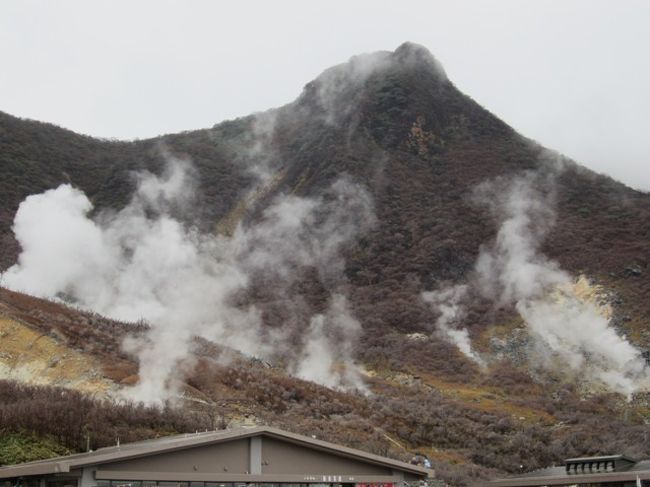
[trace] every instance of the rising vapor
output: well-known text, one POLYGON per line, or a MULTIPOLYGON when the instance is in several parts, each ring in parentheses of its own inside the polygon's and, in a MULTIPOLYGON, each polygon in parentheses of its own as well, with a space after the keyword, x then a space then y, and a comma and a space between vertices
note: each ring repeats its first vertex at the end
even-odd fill
POLYGON ((650 387, 650 373, 641 352, 611 327, 608 319, 600 314, 596 305, 579 297, 573 290, 574 279, 554 261, 547 258, 540 250, 543 239, 554 222, 553 204, 555 183, 553 174, 530 173, 511 179, 500 179, 483 184, 476 189, 476 198, 489 208, 500 226, 493 244, 483 246, 476 264, 477 286, 484 296, 491 298, 499 305, 514 305, 524 321, 538 351, 544 366, 565 369, 588 383, 604 385, 611 390, 628 395, 650 387))
POLYGON ((637 391, 650 389, 650 371, 640 351, 610 326, 609 317, 603 315, 599 307, 576 292, 576 280, 556 262, 545 256, 540 249, 545 237, 555 222, 554 203, 557 171, 562 167, 556 161, 549 161, 544 170, 528 172, 516 177, 504 177, 482 183, 473 190, 473 200, 480 206, 488 208, 498 225, 498 232, 493 242, 481 246, 472 277, 466 284, 457 284, 422 293, 421 297, 438 316, 435 325, 437 335, 453 344, 469 359, 482 366, 486 363, 472 348, 468 332, 463 323, 472 290, 493 302, 496 307, 514 306, 524 322, 532 341, 529 353, 530 360, 548 369, 558 369, 591 385, 599 385, 628 396, 637 391))
MULTIPOLYGON (((359 366, 354 363, 353 350, 361 329, 345 300, 342 249, 374 222, 372 199, 362 187, 342 177, 318 197, 279 196, 264 212, 261 219, 253 224, 240 223, 231 237, 204 234, 172 217, 173 210, 187 204, 194 185, 190 163, 173 158, 164 174, 138 173, 138 187, 130 203, 121 211, 90 216, 92 205, 83 192, 67 185, 25 198, 16 213, 13 229, 22 250, 17 262, 2 275, 4 284, 13 289, 48 298, 62 298, 111 317, 126 321, 147 320, 152 328, 144 338, 128 338, 123 346, 140 359, 139 383, 127 392, 131 398, 154 403, 174 397, 183 375, 192 365, 192 338, 198 336, 254 356, 272 359, 278 356, 291 357, 289 368, 301 378, 337 388, 363 388, 359 366), (255 275, 277 284, 277 293, 285 293, 300 268, 315 267, 331 295, 329 311, 315 314, 305 323, 290 323, 306 331, 300 342, 304 345, 296 353, 288 346, 295 329, 265 327, 260 310, 254 304, 235 306, 233 297, 248 289, 255 275)), ((305 313, 297 299, 289 311, 298 321, 305 313)))
POLYGON ((422 300, 429 304, 432 310, 438 313, 438 317, 435 324, 438 335, 455 345, 461 353, 481 367, 485 367, 485 361, 473 350, 467 329, 461 325, 462 321, 466 314, 466 310, 465 301, 467 297, 469 285, 454 285, 434 291, 424 292, 421 295, 422 300))

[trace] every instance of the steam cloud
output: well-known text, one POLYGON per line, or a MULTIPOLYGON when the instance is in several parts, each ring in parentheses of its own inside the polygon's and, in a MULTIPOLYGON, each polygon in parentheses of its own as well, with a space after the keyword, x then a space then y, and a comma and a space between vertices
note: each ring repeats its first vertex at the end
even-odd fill
POLYGON ((555 175, 558 168, 551 161, 547 168, 538 172, 529 172, 514 178, 500 178, 480 184, 474 191, 475 202, 488 208, 500 227, 494 242, 481 248, 472 279, 466 284, 457 284, 421 294, 421 298, 439 315, 435 324, 439 335, 457 346, 462 353, 479 365, 485 365, 483 359, 472 349, 467 330, 462 323, 466 313, 466 303, 471 290, 476 291, 499 306, 514 306, 524 321, 531 337, 536 358, 546 369, 561 368, 587 383, 603 385, 609 389, 629 396, 634 392, 650 388, 650 373, 641 352, 611 327, 608 319, 600 313, 597 304, 581 298, 576 292, 575 280, 554 261, 547 258, 540 249, 543 239, 554 224, 555 175))
MULTIPOLYGON (((255 225, 239 224, 231 237, 202 234, 171 216, 174 210, 186 205, 194 184, 191 165, 175 158, 161 177, 148 173, 138 174, 138 187, 129 205, 120 211, 89 217, 92 205, 84 193, 67 184, 24 199, 15 216, 13 230, 23 249, 17 263, 2 275, 5 286, 44 297, 61 297, 114 318, 129 321, 144 319, 153 325, 145 340, 129 338, 124 347, 139 356, 141 381, 129 392, 136 399, 154 403, 174 396, 184 370, 192 366, 191 338, 202 337, 258 357, 291 356, 287 367, 298 376, 330 387, 363 388, 359 366, 353 362, 353 348, 362 329, 346 304, 342 248, 373 223, 373 203, 366 190, 342 177, 318 198, 283 196, 274 201, 255 225), (331 297, 328 311, 312 315, 299 353, 291 352, 288 344, 295 328, 264 326, 261 312, 255 305, 235 306, 234 297, 249 288, 253 279, 260 275, 278 286, 279 294, 286 290, 300 269, 308 266, 316 269, 331 297)), ((303 309, 289 311, 299 321, 303 309)))
POLYGON ((435 291, 423 292, 421 295, 422 299, 429 304, 431 308, 439 313, 435 326, 440 336, 455 345, 467 357, 483 368, 486 362, 472 349, 471 343, 467 329, 460 325, 461 320, 464 318, 466 313, 464 304, 468 291, 468 285, 455 285, 435 291))
POLYGON ((365 386, 362 381, 358 369, 344 365, 352 360, 353 352, 353 346, 357 341, 361 333, 361 324, 351 315, 346 298, 342 295, 338 294, 333 296, 327 313, 315 315, 312 319, 306 336, 302 355, 293 367, 296 376, 317 382, 330 387, 337 387, 342 384, 346 387, 365 391, 365 386), (338 375, 331 372, 338 369, 338 375), (338 362, 334 359, 339 358, 338 362))
POLYGON ((648 370, 640 351, 610 327, 609 321, 599 313, 596 304, 579 298, 574 291, 572 277, 560 268, 558 263, 547 258, 540 250, 541 243, 553 223, 554 180, 552 174, 529 173, 511 180, 501 179, 480 185, 476 191, 477 200, 488 206, 500 225, 495 242, 482 248, 476 264, 477 285, 484 295, 493 299, 500 305, 513 304, 525 322, 536 347, 547 357, 544 366, 555 367, 558 362, 585 381, 605 385, 610 389, 628 395, 650 385, 648 370))

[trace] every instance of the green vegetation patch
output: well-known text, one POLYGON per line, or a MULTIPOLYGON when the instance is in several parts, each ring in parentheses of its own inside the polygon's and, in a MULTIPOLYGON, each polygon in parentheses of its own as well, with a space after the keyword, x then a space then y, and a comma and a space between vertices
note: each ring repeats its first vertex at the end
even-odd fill
POLYGON ((8 465, 49 458, 71 454, 70 450, 48 437, 39 437, 35 435, 27 433, 0 433, 0 465, 8 465))

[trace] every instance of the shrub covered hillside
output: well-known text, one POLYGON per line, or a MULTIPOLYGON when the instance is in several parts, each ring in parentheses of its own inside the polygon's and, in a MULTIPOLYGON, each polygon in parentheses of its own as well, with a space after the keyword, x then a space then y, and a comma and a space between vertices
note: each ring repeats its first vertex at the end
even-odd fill
MULTIPOLYGON (((507 362, 495 363, 484 373, 467 375, 425 362, 416 365, 401 358, 441 354, 453 358, 452 349, 432 351, 422 340, 407 348, 387 337, 385 348, 375 344, 374 353, 394 357, 389 363, 367 361, 369 394, 346 393, 288 376, 283 368, 235 353, 225 365, 220 347, 198 340, 194 347, 196 359, 182 389, 185 400, 157 408, 109 398, 110 393, 86 393, 49 386, 32 386, 12 381, 0 381, 0 452, 3 464, 111 445, 119 438, 123 442, 172 434, 251 424, 267 424, 406 461, 417 451, 431 457, 439 477, 453 485, 475 485, 492 476, 538 468, 571 457, 616 451, 643 458, 650 454, 645 437, 647 432, 648 404, 641 396, 630 402, 613 393, 582 393, 579 382, 538 383, 529 373, 507 362)), ((18 320, 44 337, 53 336, 71 353, 78 349, 99 360, 99 373, 113 384, 113 393, 128 392, 136 367, 134 357, 114 351, 115 339, 127 332, 142 332, 132 325, 113 322, 60 305, 0 289, 0 308, 4 317, 18 320), (83 344, 76 337, 85 336, 83 344)))
MULTIPOLYGON (((489 476, 539 467, 573 456, 601 453, 650 454, 643 438, 650 416, 643 357, 650 358, 650 197, 585 168, 526 139, 456 88, 430 52, 408 42, 394 51, 361 55, 321 73, 294 101, 282 107, 198 130, 127 142, 94 139, 47 124, 0 113, 0 270, 17 264, 21 250, 11 227, 20 204, 29 196, 68 183, 82 191, 94 206, 90 214, 97 242, 118 242, 89 266, 58 266, 43 296, 67 302, 69 307, 0 287, 0 378, 60 386, 67 390, 5 382, 0 397, 3 458, 6 462, 109 444, 114 441, 249 422, 263 422, 402 459, 419 450, 434 459, 439 475, 454 485, 474 485, 489 476), (182 411, 112 403, 109 399, 143 381, 142 362, 152 358, 132 343, 154 343, 163 324, 131 314, 123 323, 80 308, 92 298, 114 296, 119 288, 121 305, 133 297, 150 300, 167 330, 176 325, 189 333, 156 355, 185 351, 174 363, 182 372, 171 387, 183 395, 182 411), (197 277, 174 273, 174 282, 142 283, 172 261, 162 256, 130 282, 123 282, 131 264, 152 254, 129 247, 141 228, 159 229, 146 218, 162 209, 171 228, 194 246, 175 255, 196 257, 197 277), (335 374, 368 389, 367 394, 324 387, 297 377, 319 379, 315 350, 328 350, 335 358, 320 375, 335 374), (166 202, 164 194, 177 190, 172 175, 154 192, 147 185, 151 175, 164 175, 170 163, 183 161, 188 181, 179 204, 166 202), (83 276, 73 283, 58 278, 68 273, 83 276), (180 293, 186 306, 181 311, 173 306, 180 293), (102 257, 115 254, 120 258, 107 265, 102 257), (91 392, 97 400, 66 389, 91 392), (344 374, 354 362, 356 375, 344 374)), ((44 261, 60 265, 64 257, 52 256, 44 261)), ((85 243, 79 246, 79 259, 89 250, 85 243)))
MULTIPOLYGON (((0 114, 0 267, 6 268, 14 263, 19 249, 10 229, 17 207, 26 196, 69 182, 85 191, 96 210, 124 207, 134 192, 136 170, 162 171, 170 156, 190 160, 197 171, 196 198, 190 213, 178 216, 206 230, 228 232, 238 220, 255 218, 277 194, 316 195, 343 173, 362 183, 372 194, 378 224, 348 253, 346 273, 358 292, 356 302, 372 328, 418 331, 431 317, 425 309, 404 296, 417 296, 420 289, 464 278, 472 271, 480 246, 494 237, 497 228, 487 209, 471 199, 471 190, 484 181, 547 167, 549 157, 541 147, 519 135, 453 86, 432 56, 417 45, 405 44, 393 53, 377 53, 352 59, 349 63, 331 68, 306 86, 298 100, 279 109, 223 123, 212 128, 132 142, 105 141, 83 136, 46 124, 0 114), (274 174, 252 196, 259 170, 274 174), (374 307, 376 301, 390 302, 390 310, 374 307)), ((616 291, 630 327, 649 317, 648 241, 650 197, 565 160, 554 189, 556 219, 544 243, 544 252, 574 274, 582 272, 616 291)), ((488 325, 493 319, 481 312, 475 321, 488 325)))

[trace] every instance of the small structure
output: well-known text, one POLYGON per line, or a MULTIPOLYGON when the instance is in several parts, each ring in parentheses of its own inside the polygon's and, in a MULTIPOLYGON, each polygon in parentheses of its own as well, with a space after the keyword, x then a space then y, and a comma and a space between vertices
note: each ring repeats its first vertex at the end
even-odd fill
POLYGON ((605 456, 566 459, 563 466, 547 468, 508 478, 494 480, 486 484, 490 487, 521 487, 586 485, 592 487, 650 487, 650 460, 638 461, 623 455, 605 456))
POLYGON ((175 436, 103 448, 90 452, 0 468, 0 487, 398 487, 403 482, 422 480, 433 476, 432 470, 269 427, 255 427, 175 436))

